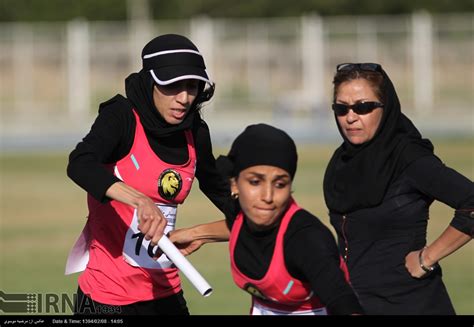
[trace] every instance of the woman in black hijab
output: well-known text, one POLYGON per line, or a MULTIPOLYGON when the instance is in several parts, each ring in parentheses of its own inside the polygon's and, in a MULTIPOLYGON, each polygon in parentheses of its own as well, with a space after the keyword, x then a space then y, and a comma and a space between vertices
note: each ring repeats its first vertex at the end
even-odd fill
POLYGON ((194 177, 198 178, 200 189, 223 213, 230 198, 227 182, 217 171, 211 145, 209 129, 199 114, 202 104, 212 98, 214 86, 207 73, 203 58, 196 46, 184 36, 172 34, 155 37, 142 50, 143 70, 128 76, 125 82, 126 98, 119 95, 101 104, 98 115, 90 131, 71 153, 67 170, 68 176, 88 193, 89 212, 86 227, 68 259, 67 273, 83 271, 79 278, 78 300, 75 309, 78 314, 96 313, 141 314, 188 314, 177 270, 167 258, 156 250, 156 245, 163 234, 174 229, 176 218, 176 207, 184 201, 190 191, 194 177))
MULTIPOLYGON (((228 155, 219 157, 217 161, 218 166, 224 175, 230 178, 232 194, 236 201, 234 212, 226 216, 226 222, 230 232, 230 254, 232 275, 237 286, 252 295, 252 315, 318 315, 335 314, 342 315, 363 313, 355 295, 346 280, 343 271, 345 267, 338 253, 334 237, 326 226, 315 216, 298 206, 291 194, 292 183, 296 172, 297 160, 297 152, 295 143, 284 131, 265 124, 249 125, 234 141, 228 155)), ((214 233, 218 224, 225 225, 223 221, 174 231, 170 237, 186 254, 208 241, 202 239, 214 233)))
POLYGON ((454 309, 441 278, 441 268, 438 262, 471 240, 474 226, 474 185, 470 180, 444 165, 433 153, 433 146, 429 140, 423 139, 411 121, 401 112, 400 105, 394 86, 380 65, 373 63, 339 64, 334 79, 334 102, 332 106, 339 131, 344 141, 334 153, 327 167, 324 180, 324 197, 330 212, 330 220, 337 232, 340 252, 347 264, 351 283, 357 294, 366 314, 400 315, 415 314, 455 314, 454 309), (426 235, 430 204, 435 200, 440 201, 456 209, 451 223, 435 241, 426 247, 426 235))

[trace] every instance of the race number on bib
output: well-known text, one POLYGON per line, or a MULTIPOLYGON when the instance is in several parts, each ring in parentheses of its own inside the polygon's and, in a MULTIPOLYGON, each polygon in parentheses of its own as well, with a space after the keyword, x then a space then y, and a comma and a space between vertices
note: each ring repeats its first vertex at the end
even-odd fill
MULTIPOLYGON (((144 234, 138 230, 138 222, 137 211, 135 208, 133 218, 125 237, 126 237, 123 250, 123 256, 128 263, 133 266, 154 269, 172 268, 173 263, 167 258, 165 254, 161 255, 158 260, 154 260, 153 257, 154 253, 158 250, 158 246, 151 246, 150 241, 145 239, 144 234)), ((167 221, 167 225, 164 230, 165 234, 175 229, 176 220, 177 205, 170 205, 156 204, 163 214, 167 221)))

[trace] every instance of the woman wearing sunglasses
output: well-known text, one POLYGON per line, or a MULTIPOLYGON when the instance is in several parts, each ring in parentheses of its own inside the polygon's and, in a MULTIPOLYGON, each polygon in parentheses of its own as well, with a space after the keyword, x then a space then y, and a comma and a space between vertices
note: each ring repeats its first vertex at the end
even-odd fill
POLYGON ((474 185, 470 180, 444 165, 434 153, 432 142, 423 138, 410 120, 402 113, 395 89, 387 74, 378 64, 366 63, 362 64, 340 64, 334 78, 333 112, 344 143, 335 151, 327 167, 324 180, 324 190, 325 200, 330 212, 330 220, 337 232, 340 252, 348 267, 351 283, 357 294, 366 314, 398 315, 417 314, 449 315, 455 312, 441 277, 441 268, 438 262, 470 241, 474 231, 474 185), (429 207, 435 199, 455 208, 454 217, 446 230, 429 245, 426 241, 429 207))

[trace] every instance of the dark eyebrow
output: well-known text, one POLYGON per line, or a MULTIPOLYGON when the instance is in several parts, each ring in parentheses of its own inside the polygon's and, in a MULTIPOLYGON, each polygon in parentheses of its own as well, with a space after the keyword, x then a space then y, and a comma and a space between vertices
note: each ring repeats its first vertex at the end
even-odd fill
POLYGON ((277 175, 275 179, 273 180, 278 180, 288 178, 289 178, 291 177, 287 174, 283 174, 285 175, 277 175))
POLYGON ((265 175, 264 174, 260 174, 255 172, 249 172, 249 175, 253 175, 249 177, 256 177, 260 179, 265 179, 265 175))
MULTIPOLYGON (((278 175, 272 180, 274 181, 279 180, 284 178, 288 178, 291 177, 287 174, 281 174, 283 175, 278 175)), ((264 174, 260 174, 255 172, 249 172, 249 174, 253 175, 261 179, 265 179, 265 175, 264 174)))

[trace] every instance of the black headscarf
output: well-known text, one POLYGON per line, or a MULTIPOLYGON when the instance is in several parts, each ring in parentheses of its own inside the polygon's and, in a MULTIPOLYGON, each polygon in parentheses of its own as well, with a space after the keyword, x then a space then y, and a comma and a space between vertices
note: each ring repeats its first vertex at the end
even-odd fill
POLYGON ((297 163, 297 151, 295 143, 289 135, 282 130, 266 124, 250 125, 235 139, 227 156, 220 156, 217 160, 217 166, 221 173, 227 177, 235 177, 243 170, 250 167, 258 165, 268 165, 281 168, 288 172, 293 180, 296 171, 297 163))
POLYGON ((361 145, 352 145, 342 132, 336 117, 336 121, 340 134, 344 137, 344 142, 334 153, 327 167, 324 179, 324 194, 327 207, 333 212, 346 213, 360 209, 379 205, 382 201, 389 186, 411 162, 421 157, 433 154, 433 145, 428 139, 421 139, 421 135, 411 121, 401 112, 400 103, 394 87, 386 72, 382 70, 383 79, 382 90, 384 97, 383 115, 378 129, 373 139, 361 145))
POLYGON ((192 106, 183 121, 179 124, 173 125, 166 122, 155 107, 153 99, 153 92, 154 82, 149 72, 143 70, 137 73, 133 73, 126 78, 125 83, 125 88, 127 97, 132 103, 140 118, 142 124, 147 133, 152 135, 155 137, 162 137, 169 136, 177 132, 191 128, 197 113, 196 103, 192 106))

